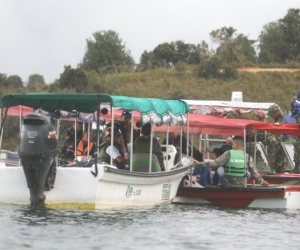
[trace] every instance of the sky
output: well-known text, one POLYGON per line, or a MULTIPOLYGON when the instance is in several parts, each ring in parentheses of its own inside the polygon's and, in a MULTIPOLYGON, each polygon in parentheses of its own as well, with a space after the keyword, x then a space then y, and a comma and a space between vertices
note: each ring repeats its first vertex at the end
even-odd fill
POLYGON ((289 8, 300 8, 300 0, 159 0, 13 0, 0 0, 0 73, 7 76, 16 75, 20 76, 23 82, 27 82, 30 75, 35 74, 43 75, 46 83, 53 83, 54 79, 59 79, 60 75, 64 70, 64 66, 70 65, 75 69, 83 58, 86 50, 86 39, 92 39, 94 32, 112 30, 117 32, 125 45, 130 51, 136 63, 140 62, 140 57, 145 50, 151 51, 161 43, 180 40, 196 45, 205 40, 211 49, 215 46, 212 42, 208 33, 219 28, 232 26, 239 33, 246 35, 250 39, 257 39, 266 24, 276 21, 286 15, 289 8))

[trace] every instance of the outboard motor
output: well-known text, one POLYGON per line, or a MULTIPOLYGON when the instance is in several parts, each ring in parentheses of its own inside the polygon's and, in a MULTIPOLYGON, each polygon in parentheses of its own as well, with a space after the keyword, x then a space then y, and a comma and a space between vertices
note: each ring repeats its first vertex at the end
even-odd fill
POLYGON ((44 205, 46 197, 43 193, 43 191, 49 171, 51 174, 50 168, 54 166, 54 159, 58 152, 58 142, 53 119, 42 114, 38 113, 30 113, 23 119, 20 137, 19 156, 26 178, 28 187, 30 191, 30 200, 32 208, 37 206, 44 205))

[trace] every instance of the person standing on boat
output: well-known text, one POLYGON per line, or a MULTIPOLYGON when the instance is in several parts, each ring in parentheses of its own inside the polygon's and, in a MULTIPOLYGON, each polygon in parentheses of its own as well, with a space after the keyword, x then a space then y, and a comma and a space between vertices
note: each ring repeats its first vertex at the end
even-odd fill
MULTIPOLYGON (((132 114, 132 110, 123 110, 121 117, 121 119, 124 124, 124 129, 120 131, 122 132, 125 145, 126 146, 131 143, 131 124, 132 114)), ((133 129, 133 141, 134 143, 135 139, 139 137, 139 131, 135 129, 133 129)), ((126 147, 126 152, 128 151, 128 147, 126 147)))
POLYGON ((212 168, 212 169, 223 168, 224 172, 224 180, 219 174, 220 181, 223 187, 229 188, 232 187, 237 187, 241 188, 245 187, 246 183, 245 176, 246 178, 247 169, 249 170, 252 176, 255 181, 263 186, 267 186, 270 184, 263 179, 258 172, 256 168, 253 164, 253 159, 249 155, 244 152, 244 138, 236 135, 233 139, 232 150, 227 151, 222 154, 219 158, 213 161, 203 162, 199 162, 196 160, 194 160, 196 164, 201 164, 202 166, 212 168))
POLYGON ((111 137, 112 129, 108 127, 105 131, 105 136, 104 134, 105 141, 99 147, 100 150, 99 155, 99 163, 104 162, 108 164, 110 164, 110 160, 112 156, 113 160, 113 165, 120 169, 126 169, 128 168, 127 161, 124 156, 125 156, 125 148, 123 138, 123 136, 116 126, 114 129, 114 138, 113 147, 111 147, 111 137))
MULTIPOLYGON (((300 125, 300 90, 297 94, 296 92, 291 99, 291 110, 292 116, 295 120, 294 122, 299 125, 300 125)), ((300 173, 300 137, 298 136, 294 136, 293 138, 293 142, 294 152, 293 161, 295 162, 295 166, 293 170, 290 172, 295 173, 300 173)))
MULTIPOLYGON (((151 125, 152 124, 148 123, 144 125, 143 125, 141 129, 142 136, 138 138, 134 141, 133 148, 133 154, 138 153, 150 153, 150 143, 151 129, 151 125)), ((152 153, 157 156, 160 166, 161 170, 164 171, 165 171, 164 159, 162 151, 159 143, 156 138, 153 137, 152 140, 153 142, 152 153)))
MULTIPOLYGON (((285 172, 288 162, 285 154, 281 144, 284 140, 284 136, 281 134, 268 133, 266 137, 266 139, 263 143, 268 146, 267 147, 267 152, 269 160, 269 161, 271 165, 277 173, 281 173, 285 172)), ((284 114, 280 107, 276 104, 272 104, 268 109, 267 115, 271 118, 272 118, 272 122, 281 124, 282 123, 287 123, 284 119, 284 114)))

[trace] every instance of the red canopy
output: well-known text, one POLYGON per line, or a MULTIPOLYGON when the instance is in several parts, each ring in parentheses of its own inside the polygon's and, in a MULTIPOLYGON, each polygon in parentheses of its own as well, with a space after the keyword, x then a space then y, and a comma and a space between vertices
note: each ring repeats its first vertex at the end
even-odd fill
POLYGON ((250 129, 263 130, 274 133, 283 134, 288 134, 293 135, 300 136, 300 130, 298 124, 286 124, 268 123, 251 120, 243 119, 228 119, 214 116, 198 114, 189 114, 190 133, 201 134, 209 134, 222 135, 226 134, 237 135, 243 135, 243 129, 250 129))
MULTIPOLYGON (((245 119, 229 119, 215 116, 199 114, 189 114, 189 132, 195 134, 233 135, 239 135, 243 136, 243 129, 250 129, 263 130, 274 133, 295 135, 296 136, 300 136, 300 130, 298 124, 286 124, 268 123, 245 119)), ((13 116, 20 116, 20 106, 15 106, 8 109, 8 115, 13 116)), ((154 131, 167 132, 167 126, 165 125, 158 127, 154 125, 154 131)), ((23 106, 22 115, 24 116, 33 111, 33 109, 28 107, 23 106)), ((133 112, 134 120, 134 126, 138 120, 139 121, 141 117, 139 112, 133 112)), ((115 110, 115 119, 119 120, 121 117, 122 110, 115 110)), ((180 132, 180 127, 176 126, 172 127, 170 126, 168 131, 180 132)), ((106 115, 100 114, 104 118, 109 121, 111 116, 110 111, 106 115)), ((187 130, 187 126, 182 127, 186 133, 187 130)))

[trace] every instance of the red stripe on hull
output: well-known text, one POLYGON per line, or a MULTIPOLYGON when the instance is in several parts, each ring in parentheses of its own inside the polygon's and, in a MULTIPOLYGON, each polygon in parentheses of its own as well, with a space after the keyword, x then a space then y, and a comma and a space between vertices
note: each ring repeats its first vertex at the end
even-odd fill
POLYGON ((300 192, 300 186, 287 186, 286 188, 286 192, 300 192))
POLYGON ((197 188, 183 187, 179 187, 177 194, 178 197, 184 197, 204 199, 212 203, 213 205, 222 207, 245 208, 249 206, 255 199, 272 198, 284 198, 285 194, 285 188, 262 188, 258 187, 254 188, 232 188, 228 189, 218 188, 197 188))

